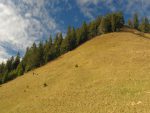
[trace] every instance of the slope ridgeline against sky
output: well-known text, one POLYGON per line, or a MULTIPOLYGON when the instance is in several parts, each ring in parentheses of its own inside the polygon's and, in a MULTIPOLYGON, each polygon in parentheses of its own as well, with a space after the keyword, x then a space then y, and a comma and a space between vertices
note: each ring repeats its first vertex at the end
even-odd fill
POLYGON ((2 61, 17 53, 17 51, 19 51, 23 54, 25 51, 26 47, 31 45, 33 42, 37 42, 43 40, 44 40, 49 37, 50 34, 54 35, 55 33, 61 31, 64 35, 68 25, 78 27, 84 20, 89 21, 93 19, 97 16, 99 15, 103 15, 110 12, 117 11, 124 11, 123 14, 124 12, 126 18, 131 17, 132 14, 136 12, 141 16, 145 16, 146 15, 149 19, 150 15, 149 11, 150 9, 150 1, 148 0, 0 0, 0 24, 1 22, 0 29, 0 61, 2 61))

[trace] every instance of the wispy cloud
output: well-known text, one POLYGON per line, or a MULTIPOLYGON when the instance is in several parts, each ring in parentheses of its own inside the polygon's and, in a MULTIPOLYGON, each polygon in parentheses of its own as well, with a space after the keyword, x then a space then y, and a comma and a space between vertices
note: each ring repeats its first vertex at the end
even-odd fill
POLYGON ((97 5, 99 1, 100 0, 76 0, 77 4, 79 7, 82 13, 89 18, 92 19, 94 18, 93 11, 97 10, 93 7, 91 9, 91 5, 97 6, 97 5))
POLYGON ((54 33, 58 31, 59 31, 59 26, 56 22, 54 18, 49 15, 47 9, 45 8, 46 0, 13 0, 15 1, 9 0, 1 0, 0 3, 0 24, 1 22, 0 29, 0 62, 2 59, 6 59, 12 55, 17 53, 17 51, 19 51, 23 53, 26 49, 27 46, 29 46, 35 41, 43 40, 43 38, 47 38, 50 33, 54 33), (13 51, 14 53, 11 52, 13 51))
POLYGON ((84 15, 90 19, 94 18, 95 16, 95 12, 101 14, 105 13, 106 12, 110 12, 120 10, 120 11, 124 11, 125 14, 130 15, 131 15, 136 12, 140 14, 142 16, 148 16, 150 19, 150 12, 149 14, 150 6, 150 1, 148 0, 76 0, 77 3, 81 11, 84 15))

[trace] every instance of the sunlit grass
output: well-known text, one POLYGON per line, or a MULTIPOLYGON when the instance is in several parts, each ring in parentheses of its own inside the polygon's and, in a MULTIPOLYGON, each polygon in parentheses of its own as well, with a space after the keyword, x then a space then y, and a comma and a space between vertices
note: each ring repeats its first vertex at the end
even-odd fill
POLYGON ((38 76, 33 76, 33 71, 28 73, 23 76, 18 78, 15 80, 1 86, 0 89, 0 112, 3 113, 149 113, 150 111, 150 55, 150 40, 131 33, 126 33, 123 32, 119 33, 113 33, 100 36, 93 39, 81 46, 75 50, 68 53, 62 56, 56 60, 38 69, 34 70, 35 73, 38 73, 38 76))

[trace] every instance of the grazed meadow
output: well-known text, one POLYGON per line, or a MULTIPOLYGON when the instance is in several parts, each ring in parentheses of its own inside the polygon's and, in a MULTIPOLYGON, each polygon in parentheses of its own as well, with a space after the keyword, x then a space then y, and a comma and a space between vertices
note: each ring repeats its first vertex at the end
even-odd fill
POLYGON ((150 39, 134 34, 126 32, 120 32, 118 33, 111 33, 99 36, 87 42, 76 49, 64 55, 42 67, 25 74, 25 75, 16 79, 0 86, 0 112, 3 113, 149 113, 150 111, 150 62, 150 39))

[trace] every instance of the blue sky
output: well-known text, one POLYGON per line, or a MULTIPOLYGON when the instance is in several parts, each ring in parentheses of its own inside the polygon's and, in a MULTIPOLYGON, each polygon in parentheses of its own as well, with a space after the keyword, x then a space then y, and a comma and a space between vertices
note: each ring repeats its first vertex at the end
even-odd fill
POLYGON ((50 34, 53 35, 61 31, 64 35, 66 30, 69 25, 76 27, 80 26, 83 21, 87 21, 88 22, 94 19, 95 17, 99 15, 103 15, 110 12, 119 11, 123 11, 125 15, 126 20, 127 19, 133 15, 133 13, 138 12, 141 17, 146 15, 149 19, 150 17, 150 1, 148 0, 0 0, 0 55, 0 61, 1 61, 5 60, 11 56, 16 54, 18 50, 19 51, 23 54, 25 51, 27 46, 32 46, 30 45, 34 42, 40 42, 38 41, 44 40, 48 38, 50 34))

